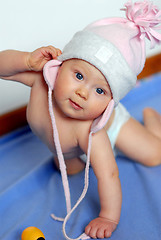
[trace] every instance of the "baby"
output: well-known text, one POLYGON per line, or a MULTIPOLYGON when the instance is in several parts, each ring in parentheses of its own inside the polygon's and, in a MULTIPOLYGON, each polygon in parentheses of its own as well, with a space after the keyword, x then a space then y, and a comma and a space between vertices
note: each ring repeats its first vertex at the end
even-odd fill
POLYGON ((92 238, 108 238, 116 228, 120 217, 122 197, 118 168, 114 157, 117 148, 132 159, 147 166, 155 166, 161 164, 161 116, 153 110, 148 108, 144 110, 144 126, 131 117, 125 108, 119 102, 134 86, 138 75, 144 67, 145 55, 144 43, 146 36, 153 44, 161 42, 161 35, 151 29, 161 21, 158 14, 159 10, 148 2, 129 3, 125 5, 127 19, 121 18, 108 18, 95 22, 76 34, 64 49, 63 53, 58 49, 52 46, 40 48, 30 53, 11 50, 0 52, 0 77, 3 79, 17 81, 31 87, 31 94, 27 109, 27 119, 32 130, 49 148, 54 153, 54 161, 61 171, 64 185, 68 190, 64 187, 67 201, 67 216, 64 222, 63 229, 65 237, 70 240, 65 231, 65 224, 75 207, 71 210, 70 202, 67 198, 70 197, 64 163, 64 159, 68 174, 75 174, 84 169, 86 164, 85 190, 76 205, 81 201, 85 194, 88 186, 88 174, 89 160, 98 181, 98 189, 100 201, 100 211, 99 216, 88 224, 85 229, 86 235, 81 235, 79 239, 87 238, 86 234, 92 238), (42 72, 44 66, 44 76, 42 72))

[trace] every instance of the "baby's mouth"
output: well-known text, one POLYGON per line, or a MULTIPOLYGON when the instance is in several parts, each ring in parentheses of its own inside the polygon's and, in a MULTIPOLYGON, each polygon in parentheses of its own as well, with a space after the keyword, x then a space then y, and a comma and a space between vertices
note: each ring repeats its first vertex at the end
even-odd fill
POLYGON ((71 105, 75 110, 79 110, 83 109, 80 105, 70 99, 69 100, 69 101, 71 105))

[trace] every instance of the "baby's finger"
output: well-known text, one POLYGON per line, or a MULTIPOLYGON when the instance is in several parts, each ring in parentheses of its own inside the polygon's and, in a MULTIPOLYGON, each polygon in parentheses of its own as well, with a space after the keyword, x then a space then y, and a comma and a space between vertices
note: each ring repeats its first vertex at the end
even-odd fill
POLYGON ((97 238, 103 239, 104 237, 105 239, 105 229, 103 228, 99 228, 97 231, 97 238))
POLYGON ((89 236, 93 238, 97 238, 97 228, 93 227, 90 229, 89 236))
POLYGON ((62 53, 62 51, 61 50, 57 48, 58 55, 59 57, 62 53))
POLYGON ((112 233, 111 231, 107 230, 105 230, 105 238, 107 238, 111 237, 112 233))
POLYGON ((50 53, 53 59, 57 58, 57 56, 61 55, 62 51, 61 53, 61 50, 52 46, 48 46, 49 53, 50 53))
POLYGON ((91 226, 87 225, 89 226, 86 226, 85 231, 86 235, 89 235, 90 229, 91 231, 91 226))

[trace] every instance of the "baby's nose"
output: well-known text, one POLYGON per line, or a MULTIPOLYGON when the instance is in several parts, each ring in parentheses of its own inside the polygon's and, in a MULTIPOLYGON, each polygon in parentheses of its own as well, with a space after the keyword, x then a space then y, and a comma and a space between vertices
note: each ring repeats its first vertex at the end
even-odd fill
POLYGON ((76 90, 76 94, 85 100, 89 99, 88 98, 88 93, 89 95, 88 91, 89 90, 83 87, 81 88, 80 88, 76 90))

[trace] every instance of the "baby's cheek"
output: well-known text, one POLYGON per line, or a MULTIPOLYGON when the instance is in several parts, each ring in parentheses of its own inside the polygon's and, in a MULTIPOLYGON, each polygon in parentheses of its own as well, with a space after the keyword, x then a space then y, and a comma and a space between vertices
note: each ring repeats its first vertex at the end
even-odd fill
POLYGON ((102 116, 102 114, 106 108, 107 107, 103 107, 101 106, 103 105, 99 104, 95 103, 97 104, 93 104, 90 109, 91 115, 92 116, 94 117, 91 119, 94 119, 100 116, 101 114, 102 116))

